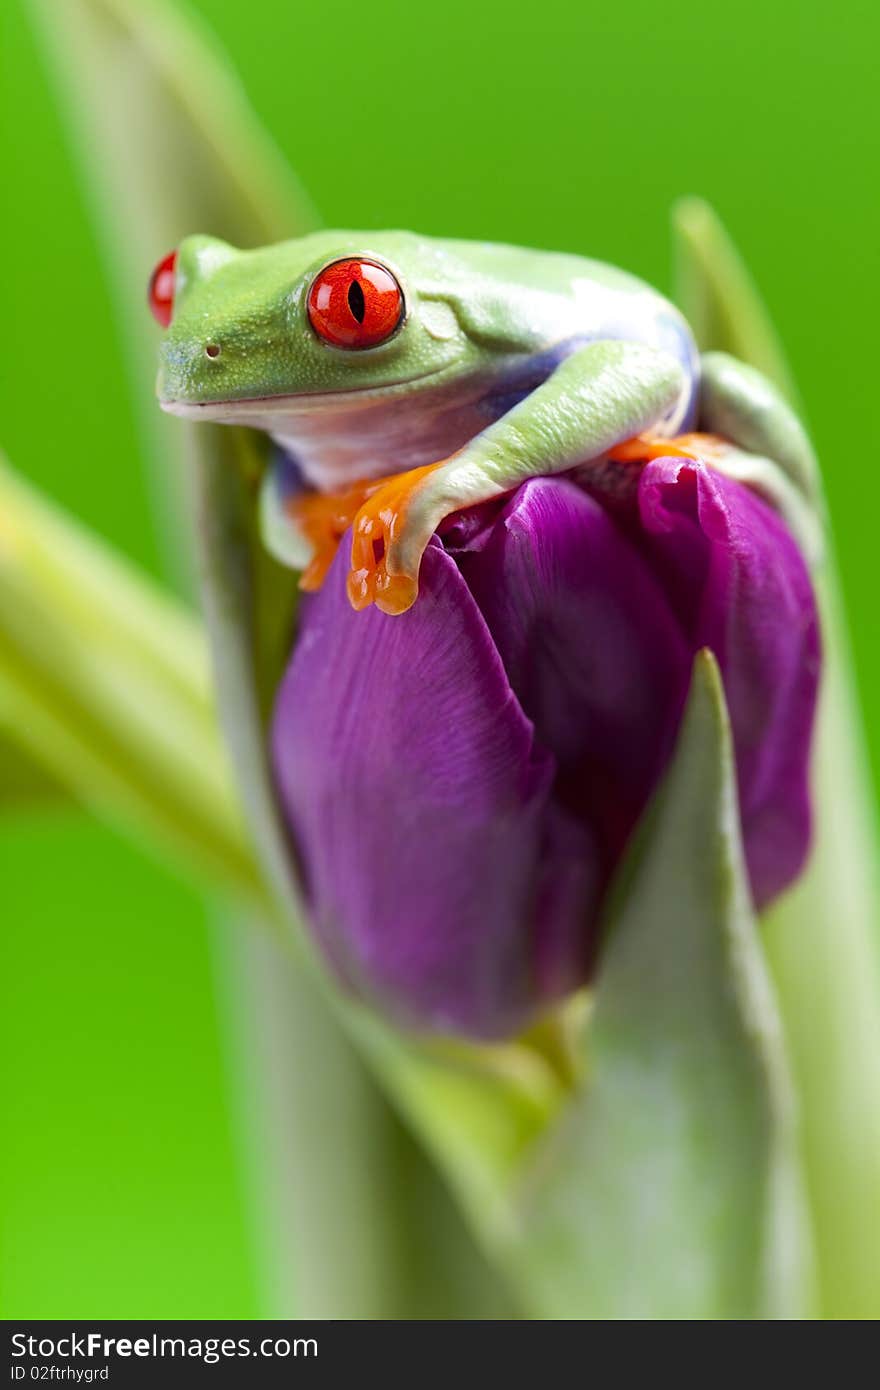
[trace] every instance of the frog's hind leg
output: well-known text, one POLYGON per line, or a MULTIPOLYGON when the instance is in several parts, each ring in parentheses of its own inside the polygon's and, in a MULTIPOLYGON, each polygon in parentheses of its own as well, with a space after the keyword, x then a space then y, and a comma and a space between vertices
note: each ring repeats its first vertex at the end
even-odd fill
POLYGON ((724 437, 748 452, 767 457, 777 464, 809 501, 817 504, 820 496, 818 468, 813 449, 803 426, 792 408, 772 383, 759 371, 724 353, 712 352, 703 355, 699 407, 699 428, 724 437))
POLYGON ((341 539, 369 492, 369 484, 358 485, 341 493, 319 493, 305 487, 296 464, 285 453, 279 452, 264 474, 260 485, 259 516, 261 538, 267 550, 285 567, 301 572, 299 588, 311 592, 320 588, 334 559, 341 539))
POLYGON ((816 457, 802 423, 782 395, 762 373, 726 354, 712 351, 703 355, 698 421, 698 429, 724 440, 727 445, 710 462, 722 472, 762 493, 783 516, 811 563, 816 564, 821 559, 823 544, 823 512, 816 457))
POLYGON ((293 507, 298 498, 306 495, 298 469, 291 459, 279 450, 264 472, 260 485, 259 498, 259 525, 262 542, 271 555, 286 567, 298 571, 305 571, 315 556, 315 545, 293 514, 293 507))

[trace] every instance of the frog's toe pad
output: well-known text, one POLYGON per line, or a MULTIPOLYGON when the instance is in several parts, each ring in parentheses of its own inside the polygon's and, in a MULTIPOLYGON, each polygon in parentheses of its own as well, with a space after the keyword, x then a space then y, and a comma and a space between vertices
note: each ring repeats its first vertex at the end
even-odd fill
POLYGON ((407 531, 409 505, 414 494, 427 474, 432 473, 438 465, 430 465, 390 477, 363 503, 354 520, 352 531, 351 566, 347 587, 349 601, 358 612, 373 603, 384 613, 394 615, 405 612, 416 600, 418 593, 418 571, 424 547, 407 544, 414 539, 407 531))
POLYGON ((379 610, 390 615, 398 615, 410 608, 418 595, 418 581, 407 575, 389 575, 381 561, 374 570, 363 568, 350 570, 347 582, 347 591, 350 603, 357 612, 374 603, 379 610))

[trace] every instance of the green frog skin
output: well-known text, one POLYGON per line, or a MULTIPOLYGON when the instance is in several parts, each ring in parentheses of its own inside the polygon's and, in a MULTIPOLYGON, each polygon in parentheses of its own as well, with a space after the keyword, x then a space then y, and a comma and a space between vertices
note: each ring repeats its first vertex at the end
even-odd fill
POLYGON ((386 613, 401 613, 416 599, 420 557, 439 523, 451 513, 509 492, 530 476, 620 467, 620 446, 638 436, 648 441, 632 458, 656 455, 664 441, 697 429, 712 436, 698 456, 761 493, 780 511, 813 562, 820 551, 815 462, 805 432, 790 408, 762 375, 722 353, 699 355, 687 322, 666 298, 622 270, 577 256, 389 232, 326 231, 258 250, 242 251, 204 235, 187 238, 169 268, 168 327, 161 349, 158 391, 161 407, 174 415, 264 430, 280 448, 262 486, 261 513, 265 543, 281 561, 305 572, 305 587, 318 587, 344 527, 352 525, 351 601, 359 608, 373 602, 386 613))

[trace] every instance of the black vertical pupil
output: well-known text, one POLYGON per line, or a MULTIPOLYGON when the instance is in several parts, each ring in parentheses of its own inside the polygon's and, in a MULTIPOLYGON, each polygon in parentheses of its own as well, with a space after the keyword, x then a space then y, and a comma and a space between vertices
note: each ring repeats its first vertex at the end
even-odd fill
POLYGON ((359 280, 355 279, 351 283, 348 289, 347 297, 350 310, 352 314, 359 324, 363 324, 365 313, 365 298, 363 290, 359 280))

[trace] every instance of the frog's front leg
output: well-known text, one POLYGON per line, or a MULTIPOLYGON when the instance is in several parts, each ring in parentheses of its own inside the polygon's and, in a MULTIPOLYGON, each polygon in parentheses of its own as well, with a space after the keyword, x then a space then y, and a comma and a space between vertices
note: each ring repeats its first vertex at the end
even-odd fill
POLYGON ((449 459, 392 479, 376 490, 358 511, 353 528, 349 598, 357 610, 373 603, 386 613, 402 613, 417 597, 419 567, 425 548, 440 522, 451 513, 507 493, 531 476, 557 474, 604 455, 614 444, 648 429, 662 433, 667 419, 674 419, 688 385, 683 367, 673 356, 632 342, 598 341, 575 351, 533 392, 449 459))

